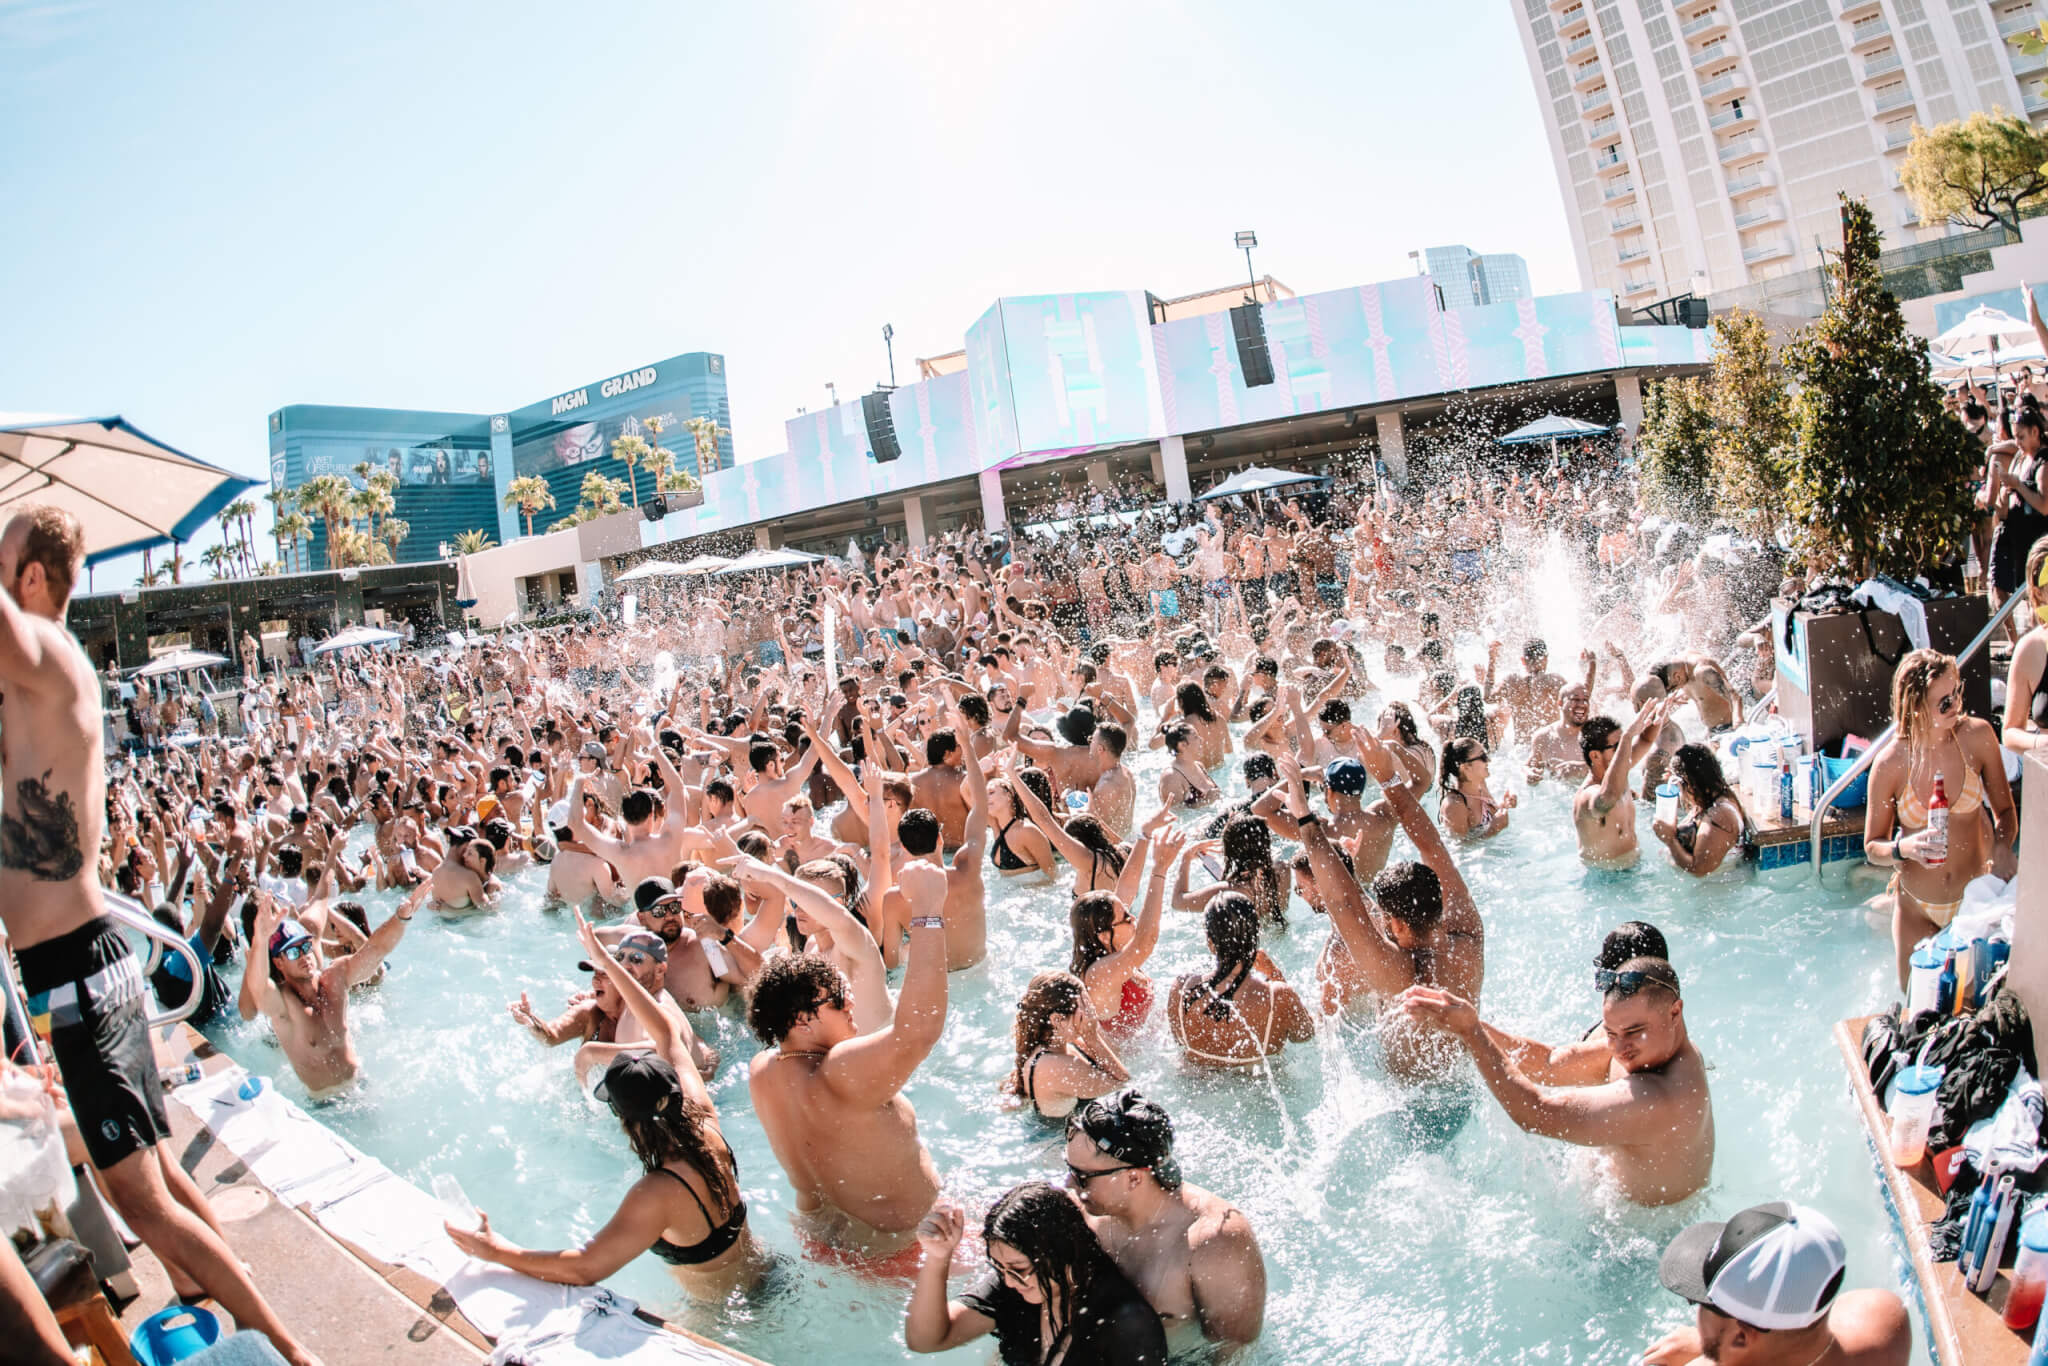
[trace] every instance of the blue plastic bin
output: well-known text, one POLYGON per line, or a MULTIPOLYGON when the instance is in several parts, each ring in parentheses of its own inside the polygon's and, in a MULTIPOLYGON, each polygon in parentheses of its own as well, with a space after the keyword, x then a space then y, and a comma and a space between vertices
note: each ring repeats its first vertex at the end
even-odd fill
MULTIPOLYGON (((1861 808, 1867 804, 1869 771, 1868 767, 1838 796, 1833 804, 1833 809, 1841 810, 1861 808)), ((1822 756, 1826 766, 1827 779, 1830 786, 1848 772, 1855 762, 1859 755, 1844 759, 1822 756)))
POLYGON ((130 1351, 139 1366, 174 1366, 198 1355, 216 1342, 221 1335, 221 1322, 206 1308, 172 1304, 144 1321, 131 1337, 130 1351))

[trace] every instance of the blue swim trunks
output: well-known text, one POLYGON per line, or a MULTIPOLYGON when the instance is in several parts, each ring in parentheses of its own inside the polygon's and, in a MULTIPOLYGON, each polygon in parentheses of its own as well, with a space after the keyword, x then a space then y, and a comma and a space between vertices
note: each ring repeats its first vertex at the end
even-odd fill
POLYGON ((1151 604, 1156 614, 1163 618, 1177 618, 1180 614, 1180 609, 1177 592, 1173 589, 1150 590, 1151 604))

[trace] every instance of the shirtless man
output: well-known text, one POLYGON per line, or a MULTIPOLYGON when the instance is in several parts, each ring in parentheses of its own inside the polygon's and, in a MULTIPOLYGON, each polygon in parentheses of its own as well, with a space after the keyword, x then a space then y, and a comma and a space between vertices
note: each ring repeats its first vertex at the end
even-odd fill
POLYGON ((1652 666, 1647 671, 1642 685, 1656 684, 1652 695, 1674 694, 1694 703, 1702 723, 1710 732, 1727 729, 1743 722, 1742 703, 1717 662, 1710 656, 1696 652, 1683 654, 1652 666))
POLYGON ((966 837, 968 804, 962 793, 964 782, 964 750, 952 728, 931 731, 924 741, 928 766, 911 778, 913 806, 929 810, 939 819, 947 848, 957 848, 966 837))
POLYGON ((1654 750, 1673 699, 1667 698, 1644 705, 1625 729, 1606 716, 1587 719, 1579 729, 1580 749, 1588 772, 1585 781, 1573 797, 1573 819, 1581 858, 1589 863, 1615 867, 1630 865, 1639 851, 1635 798, 1629 784, 1630 772, 1654 750))
POLYGON ((1131 1088, 1083 1104, 1069 1127, 1065 1153, 1069 1184, 1103 1247, 1164 1322, 1170 1349, 1178 1354, 1210 1342, 1242 1347, 1261 1332, 1267 1291, 1265 1263, 1246 1216, 1221 1197, 1183 1182, 1172 1153, 1173 1129, 1166 1112, 1131 1088))
POLYGON ((437 909, 449 911, 494 909, 502 887, 494 876, 495 854, 488 841, 478 839, 457 843, 424 885, 431 889, 437 909))
MULTIPOLYGON (((588 958, 579 963, 579 970, 591 973, 625 971, 654 996, 661 1011, 677 1025, 702 1078, 710 1082, 720 1065, 720 1053, 695 1035, 680 1007, 665 991, 666 946, 658 935, 642 929, 631 929, 610 945, 602 944, 580 910, 575 912, 578 934, 588 958)), ((600 1074, 620 1052, 651 1047, 650 1037, 638 1019, 628 1010, 618 1019, 611 1040, 592 1039, 580 1047, 573 1062, 579 1084, 587 1088, 593 1072, 600 1074)))
POLYGON ((572 825, 568 821, 568 802, 557 813, 561 819, 552 823, 552 832, 557 844, 556 854, 549 866, 547 896, 551 902, 573 905, 592 912, 599 906, 614 906, 623 902, 623 887, 608 864, 575 836, 572 825))
MULTIPOLYGON (((1289 816, 1295 820, 1314 881, 1332 921, 1332 936, 1317 964, 1326 1009, 1367 1001, 1377 1012, 1410 987, 1425 983, 1477 995, 1484 976, 1484 926, 1473 899, 1435 824, 1406 786, 1397 783, 1394 757, 1363 728, 1357 734, 1368 771, 1381 785, 1388 803, 1423 860, 1392 864, 1373 878, 1370 898, 1345 866, 1321 821, 1313 816, 1302 787, 1300 769, 1292 760, 1280 760, 1289 816)), ((1441 1044, 1425 1030, 1405 1026, 1398 1015, 1388 1014, 1382 1032, 1389 1070, 1404 1079, 1417 1080, 1440 1074, 1449 1061, 1441 1044)))
POLYGON ((628 934, 641 929, 654 933, 666 947, 664 983, 668 996, 687 1012, 723 1007, 733 987, 746 984, 730 955, 721 950, 716 964, 698 934, 685 924, 686 915, 702 921, 707 915, 704 899, 707 885, 715 879, 730 884, 730 879, 712 869, 697 867, 689 871, 680 890, 666 877, 644 879, 634 890, 635 920, 599 928, 599 939, 614 944, 628 934))
POLYGON ((1549 777, 1577 782, 1586 776, 1586 767, 1581 754, 1579 731, 1588 718, 1597 670, 1597 656, 1590 651, 1581 651, 1580 659, 1584 672, 1583 678, 1564 687, 1559 695, 1557 719, 1534 733, 1526 776, 1528 783, 1534 785, 1549 777))
POLYGON ((1675 1204, 1702 1189, 1710 1179, 1716 1139, 1705 1061, 1688 1039, 1678 977, 1666 959, 1635 958, 1616 970, 1597 969, 1595 980, 1603 995, 1603 1036, 1554 1047, 1516 1036, 1483 1023, 1472 1005, 1451 991, 1419 985, 1403 993, 1398 1006, 1408 1017, 1440 1028, 1470 1051, 1483 1081, 1515 1124, 1529 1132, 1600 1150, 1622 1195, 1641 1205, 1675 1204))
POLYGON ((351 1083, 360 1071, 347 1016, 348 991, 372 979, 429 893, 432 885, 423 882, 356 951, 324 963, 319 940, 296 920, 286 918, 286 908, 260 889, 255 894, 257 911, 250 944, 266 944, 268 971, 252 957, 243 974, 244 1018, 259 1012, 270 1018, 278 1042, 302 1082, 317 1096, 351 1083))
MULTIPOLYGON (((610 866, 623 886, 636 887, 648 878, 667 876, 682 859, 685 830, 679 811, 675 820, 658 825, 652 791, 640 788, 626 794, 619 805, 625 828, 617 839, 589 826, 582 799, 587 779, 580 775, 570 784, 568 827, 577 844, 610 866)), ((663 777, 669 791, 682 792, 681 780, 663 758, 658 760, 664 769, 663 777)))
POLYGON ((90 855, 101 847, 106 804, 100 685, 85 654, 62 624, 85 549, 77 519, 56 508, 30 505, 17 509, 0 534, 0 763, 10 785, 0 817, 0 906, 32 1018, 48 1020, 48 1036, 87 1155, 124 1220, 165 1265, 176 1291, 210 1294, 243 1326, 260 1330, 294 1366, 318 1363, 271 1309, 232 1250, 210 1207, 169 1146, 170 1131, 148 1027, 141 967, 119 928, 105 913, 90 855))
POLYGON ((1099 724, 1090 739, 1090 751, 1101 766, 1099 774, 1089 792, 1087 811, 1099 818, 1118 840, 1129 839, 1135 812, 1137 793, 1135 777, 1121 761, 1128 742, 1128 733, 1121 724, 1106 721, 1099 724))
POLYGON ((984 876, 988 821, 988 797, 985 777, 978 763, 967 763, 967 785, 971 802, 964 838, 947 862, 939 853, 937 821, 931 812, 912 807, 898 823, 898 837, 905 854, 913 859, 928 859, 945 867, 947 881, 944 908, 948 972, 960 970, 980 962, 987 954, 986 893, 984 876))
POLYGON ((934 864, 920 860, 906 864, 897 876, 912 907, 909 959, 893 1018, 887 1028, 856 1035, 848 980, 828 962, 811 954, 789 954, 769 962, 756 977, 748 1024, 766 1047, 751 1062, 749 1088, 754 1108, 795 1193, 799 1230, 822 1248, 873 1262, 918 1254, 915 1230, 936 1199, 941 1185, 930 1155, 918 1137, 915 1112, 901 1091, 942 1035, 947 1009, 945 922, 946 873, 934 864))
POLYGON ((1544 724, 1545 718, 1556 715, 1559 697, 1565 685, 1564 679, 1547 670, 1547 644, 1539 638, 1532 638, 1525 642, 1522 651, 1523 671, 1495 683, 1495 673, 1502 648, 1501 642, 1493 641, 1490 648, 1485 690, 1487 703, 1505 703, 1513 719, 1513 733, 1517 739, 1535 734, 1544 724))

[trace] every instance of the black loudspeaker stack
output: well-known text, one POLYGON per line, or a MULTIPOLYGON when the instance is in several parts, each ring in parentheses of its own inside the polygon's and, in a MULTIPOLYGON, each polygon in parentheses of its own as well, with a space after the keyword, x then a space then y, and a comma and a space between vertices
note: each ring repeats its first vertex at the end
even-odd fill
POLYGON ((1256 387, 1273 384, 1275 377, 1268 348, 1261 306, 1254 302, 1230 308, 1231 324, 1241 368, 1247 387, 1256 387))
POLYGON ((889 390, 879 390, 863 396, 861 401, 864 420, 873 457, 879 463, 893 462, 900 457, 900 448, 894 429, 889 406, 889 390))

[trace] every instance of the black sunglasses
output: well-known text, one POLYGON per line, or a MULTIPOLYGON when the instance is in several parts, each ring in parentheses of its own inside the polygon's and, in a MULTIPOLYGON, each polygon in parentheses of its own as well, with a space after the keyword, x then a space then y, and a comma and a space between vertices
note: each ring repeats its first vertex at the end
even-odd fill
POLYGON ((1940 714, 1946 715, 1954 711, 1959 704, 1959 689, 1945 695, 1937 705, 1937 709, 1940 714))
POLYGON ((1147 1164, 1126 1164, 1103 1169, 1087 1170, 1076 1167, 1070 1161, 1067 1165, 1071 1185, 1077 1188, 1085 1188, 1088 1183, 1100 1177, 1126 1171, 1147 1169, 1147 1164))
POLYGON ((1624 997, 1631 996, 1648 986, 1656 986, 1676 992, 1676 985, 1665 976, 1637 970, 1620 971, 1596 967, 1594 978, 1596 989, 1603 995, 1617 994, 1624 997))

